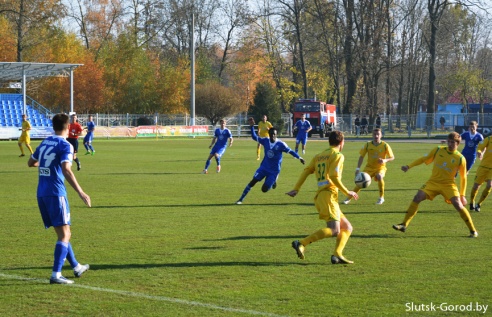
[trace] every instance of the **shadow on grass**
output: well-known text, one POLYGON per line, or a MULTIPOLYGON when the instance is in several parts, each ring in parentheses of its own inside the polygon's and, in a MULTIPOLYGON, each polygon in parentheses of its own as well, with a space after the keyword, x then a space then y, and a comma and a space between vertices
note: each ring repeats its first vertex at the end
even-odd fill
POLYGON ((219 207, 228 206, 236 208, 244 208, 244 206, 312 206, 312 204, 304 203, 256 203, 258 204, 253 203, 249 204, 237 205, 234 203, 224 203, 220 204, 173 204, 151 205, 120 205, 104 206, 106 205, 100 206, 93 206, 90 208, 94 209, 117 208, 139 208, 172 207, 187 207, 185 208, 194 207, 219 207))
POLYGON ((305 237, 307 235, 298 236, 300 235, 292 235, 278 236, 274 236, 270 235, 272 236, 239 236, 223 238, 213 239, 203 239, 202 241, 210 242, 213 241, 228 241, 243 240, 247 240, 268 239, 301 239, 305 237))

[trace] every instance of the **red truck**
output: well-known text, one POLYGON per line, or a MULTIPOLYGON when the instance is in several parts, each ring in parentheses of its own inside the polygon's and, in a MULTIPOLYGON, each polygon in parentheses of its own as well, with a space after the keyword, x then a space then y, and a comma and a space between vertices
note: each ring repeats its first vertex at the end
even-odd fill
MULTIPOLYGON (((311 123, 312 129, 307 136, 311 137, 312 134, 318 134, 322 137, 327 136, 330 132, 336 128, 336 106, 334 105, 312 99, 301 99, 294 104, 293 122, 294 124, 301 119, 302 114, 306 114, 306 119, 311 123)), ((294 128, 294 136, 298 135, 297 132, 294 128)))

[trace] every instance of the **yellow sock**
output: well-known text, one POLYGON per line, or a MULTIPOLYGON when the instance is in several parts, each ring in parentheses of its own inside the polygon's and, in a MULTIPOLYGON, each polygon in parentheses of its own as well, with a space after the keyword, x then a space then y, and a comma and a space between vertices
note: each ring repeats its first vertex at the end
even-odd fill
POLYGON ((257 155, 259 158, 260 154, 261 151, 259 147, 257 150, 257 155))
POLYGON ((418 211, 418 207, 419 205, 413 201, 412 201, 410 205, 407 210, 407 212, 404 218, 403 224, 407 227, 411 221, 418 211))
POLYGON ((335 255, 338 256, 342 256, 343 251, 348 240, 351 234, 351 231, 343 229, 342 231, 341 229, 337 237, 336 245, 335 250, 335 255))
POLYGON ((471 193, 470 196, 470 204, 474 204, 477 193, 479 188, 472 187, 471 193))
POLYGON ((19 146, 20 150, 22 155, 24 155, 24 148, 23 150, 22 144, 17 145, 19 146))
POLYGON ((483 191, 478 203, 479 204, 481 204, 484 200, 485 202, 485 200, 490 193, 492 188, 488 187, 486 187, 483 191))
POLYGON ((384 191, 385 183, 383 179, 382 179, 378 181, 379 194, 381 198, 384 197, 384 191))
POLYGON ((32 147, 28 144, 26 145, 29 150, 32 155, 33 153, 32 147))
POLYGON ((468 210, 465 208, 464 208, 459 211, 460 216, 465 222, 465 223, 470 231, 476 231, 472 220, 468 210))
POLYGON ((331 237, 332 235, 332 230, 329 228, 324 228, 317 231, 305 238, 299 241, 303 246, 307 246, 309 244, 325 238, 331 237))

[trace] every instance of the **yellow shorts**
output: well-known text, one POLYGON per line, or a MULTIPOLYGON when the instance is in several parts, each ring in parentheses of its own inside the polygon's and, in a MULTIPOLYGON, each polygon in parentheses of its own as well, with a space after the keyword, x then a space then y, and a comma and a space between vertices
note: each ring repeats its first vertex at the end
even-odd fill
POLYGON ((18 140, 18 143, 23 143, 30 144, 30 137, 29 135, 25 136, 23 136, 21 135, 18 140))
POLYGON ((488 180, 492 179, 492 169, 485 167, 479 166, 477 169, 475 178, 474 182, 480 185, 481 185, 487 180, 488 180))
POLYGON ((431 201, 438 195, 442 195, 447 203, 451 203, 451 197, 460 197, 460 193, 456 184, 444 185, 440 184, 430 181, 428 181, 419 189, 426 193, 426 198, 431 201))
POLYGON ((385 177, 385 173, 387 169, 386 167, 376 168, 378 169, 370 168, 367 167, 362 171, 370 175, 370 177, 377 181, 376 177, 374 177, 378 174, 381 174, 382 179, 383 178, 385 177))
POLYGON ((345 218, 344 214, 341 211, 338 202, 338 192, 328 190, 325 190, 318 192, 314 199, 315 206, 319 214, 319 218, 327 222, 334 220, 339 222, 341 218, 345 218))

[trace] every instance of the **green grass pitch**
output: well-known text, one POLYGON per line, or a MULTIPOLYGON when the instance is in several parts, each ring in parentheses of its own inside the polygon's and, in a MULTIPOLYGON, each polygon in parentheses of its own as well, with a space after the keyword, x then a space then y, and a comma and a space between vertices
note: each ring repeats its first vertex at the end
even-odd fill
MULTIPOLYGON (((299 260, 289 244, 325 226, 318 218, 312 201, 316 188, 313 176, 309 177, 296 199, 285 195, 294 185, 303 168, 299 161, 285 154, 277 189, 262 194, 260 182, 253 188, 242 205, 234 205, 258 166, 255 142, 245 138, 236 140, 222 158, 222 172, 217 175, 213 159, 208 176, 200 174, 209 153, 210 139, 94 140, 96 156, 85 156, 81 145, 82 171, 74 171, 80 184, 92 199, 93 208, 86 208, 72 189, 68 189, 72 221, 72 244, 78 260, 92 268, 71 286, 48 285, 56 236, 52 229, 44 230, 36 202, 37 169, 27 167, 27 156, 20 159, 16 141, 0 142, 0 291, 0 316, 403 316, 483 316, 476 305, 491 305, 492 196, 483 204, 481 213, 471 212, 480 237, 468 239, 468 230, 456 211, 441 198, 421 203, 419 212, 405 234, 394 230, 390 226, 400 222, 416 191, 430 176, 431 166, 421 165, 404 174, 399 168, 427 152, 439 143, 406 143, 389 141, 397 158, 387 166, 385 203, 377 207, 378 191, 376 183, 361 191, 359 200, 340 207, 355 228, 344 252, 346 257, 356 262, 352 265, 331 265, 330 259, 335 243, 335 238, 322 240, 307 247, 305 261, 299 260)), ((359 150, 365 140, 348 140, 344 148, 345 162, 343 182, 351 189, 359 150)), ((328 141, 315 138, 308 142, 305 158, 308 163, 313 155, 328 147, 328 141)), ((469 175, 468 194, 473 181, 478 162, 469 175)), ((67 262, 62 273, 68 278, 74 278, 67 262)), ((293 139, 284 139, 294 149, 293 139)))

